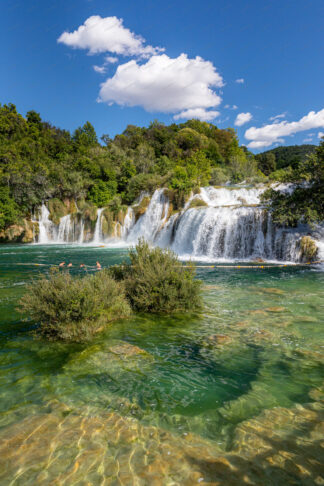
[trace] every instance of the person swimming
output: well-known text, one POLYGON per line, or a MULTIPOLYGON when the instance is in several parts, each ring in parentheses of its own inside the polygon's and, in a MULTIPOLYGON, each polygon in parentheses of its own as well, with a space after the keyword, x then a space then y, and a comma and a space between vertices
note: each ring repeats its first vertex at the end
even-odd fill
POLYGON ((61 267, 65 266, 65 262, 61 262, 59 265, 59 267, 61 267))
POLYGON ((96 264, 97 269, 100 270, 102 268, 100 263, 97 261, 96 264))
POLYGON ((68 267, 72 267, 72 263, 70 263, 66 266, 68 267))

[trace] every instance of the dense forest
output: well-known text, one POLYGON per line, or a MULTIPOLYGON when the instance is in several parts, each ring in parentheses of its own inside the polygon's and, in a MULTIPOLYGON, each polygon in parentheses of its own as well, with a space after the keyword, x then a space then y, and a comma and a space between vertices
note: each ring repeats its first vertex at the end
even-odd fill
MULTIPOLYGON (((272 181, 307 181, 316 186, 323 184, 323 146, 314 153, 313 146, 282 147, 255 156, 239 143, 234 128, 220 129, 210 123, 193 120, 167 126, 157 121, 152 122, 147 128, 129 125, 123 133, 112 138, 107 134, 98 139, 93 126, 88 121, 72 133, 53 126, 48 121, 43 121, 37 112, 29 111, 25 117, 18 113, 14 104, 0 105, 0 231, 29 217, 44 200, 60 201, 71 200, 82 206, 95 207, 110 206, 114 210, 133 203, 142 191, 151 191, 160 186, 169 188, 175 207, 181 207, 186 197, 191 191, 208 184, 221 185, 228 181, 235 183, 246 181, 253 183, 272 181)), ((319 191, 310 207, 319 206, 307 212, 308 221, 317 220, 323 217, 323 202, 319 191)), ((277 216, 281 223, 294 224, 293 218, 287 219, 277 216)), ((271 202, 274 194, 268 193, 267 200, 271 202)), ((276 199, 275 204, 277 212, 279 203, 276 199)))

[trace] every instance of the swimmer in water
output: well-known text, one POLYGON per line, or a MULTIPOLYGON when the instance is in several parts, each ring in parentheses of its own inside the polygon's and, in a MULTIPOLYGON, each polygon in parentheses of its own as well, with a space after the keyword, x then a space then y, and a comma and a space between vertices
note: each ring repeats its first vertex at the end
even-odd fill
POLYGON ((59 265, 59 267, 63 267, 65 264, 65 262, 61 262, 59 265))
POLYGON ((96 264, 97 269, 100 270, 102 268, 100 263, 97 261, 96 264))
POLYGON ((80 267, 80 268, 84 268, 85 266, 85 264, 81 264, 80 267))
POLYGON ((68 267, 72 267, 72 263, 70 263, 66 266, 68 267))

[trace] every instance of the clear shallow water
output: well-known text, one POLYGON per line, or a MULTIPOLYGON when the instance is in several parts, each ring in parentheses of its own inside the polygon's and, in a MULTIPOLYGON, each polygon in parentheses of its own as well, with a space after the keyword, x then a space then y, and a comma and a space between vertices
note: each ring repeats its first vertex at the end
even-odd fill
POLYGON ((204 282, 205 311, 199 316, 184 315, 163 317, 143 315, 113 325, 87 346, 45 342, 31 337, 32 324, 23 321, 14 308, 29 279, 49 269, 49 265, 64 261, 73 263, 72 271, 78 274, 80 262, 93 266, 98 259, 104 267, 119 262, 127 256, 127 250, 70 246, 14 246, 1 246, 0 262, 0 484, 30 485, 39 484, 150 485, 201 484, 323 484, 321 465, 323 453, 322 403, 324 358, 323 321, 323 273, 303 266, 266 269, 198 268, 198 275, 204 282))

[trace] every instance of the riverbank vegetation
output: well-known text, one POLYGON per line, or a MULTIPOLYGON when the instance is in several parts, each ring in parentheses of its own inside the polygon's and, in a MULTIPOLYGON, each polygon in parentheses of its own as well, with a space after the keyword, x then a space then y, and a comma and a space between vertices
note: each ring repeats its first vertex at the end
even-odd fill
POLYGON ((142 239, 129 253, 130 262, 97 272, 95 275, 73 276, 67 271, 60 271, 56 268, 52 269, 48 277, 44 275, 30 284, 20 302, 19 311, 37 323, 36 333, 47 339, 82 342, 90 339, 108 324, 115 320, 129 317, 133 311, 138 312, 169 313, 195 311, 202 309, 201 282, 195 278, 195 270, 193 266, 182 265, 177 256, 171 251, 151 247, 142 239))
POLYGON ((300 221, 311 225, 322 222, 324 218, 324 141, 322 141, 315 151, 302 162, 297 165, 295 169, 291 169, 290 180, 298 184, 292 193, 281 193, 272 189, 267 190, 262 196, 263 201, 267 203, 269 208, 272 212, 273 221, 278 224, 286 226, 296 226, 300 221))
POLYGON ((131 308, 126 298, 123 284, 115 281, 106 270, 99 272, 94 275, 87 275, 83 277, 72 277, 68 271, 59 271, 53 268, 49 276, 44 276, 28 285, 25 293, 20 302, 20 312, 27 315, 38 324, 36 332, 45 338, 69 341, 84 341, 88 340, 110 322, 117 319, 128 317, 131 313, 131 308))
POLYGON ((201 292, 201 282, 195 278, 195 269, 193 265, 182 265, 176 254, 170 250, 157 247, 152 249, 143 239, 129 253, 130 263, 113 267, 109 270, 111 274, 116 280, 124 282, 126 294, 134 311, 165 313, 183 311, 196 311, 202 308, 201 292))
POLYGON ((193 120, 167 126, 157 121, 152 122, 147 128, 129 125, 123 133, 112 138, 106 134, 101 137, 101 144, 91 123, 87 122, 72 133, 58 128, 43 120, 37 112, 30 111, 23 117, 12 104, 0 106, 0 232, 12 225, 23 225, 22 221, 30 218, 43 201, 53 200, 51 218, 55 223, 65 209, 76 203, 78 208, 87 208, 89 214, 96 214, 96 207, 111 206, 115 212, 135 202, 143 191, 151 193, 158 187, 165 187, 169 189, 177 206, 181 206, 190 192, 208 184, 221 185, 228 181, 235 183, 244 181, 251 182, 284 181, 296 179, 296 174, 305 169, 310 176, 310 167, 307 163, 307 154, 313 150, 313 146, 304 146, 300 149, 286 147, 277 155, 279 148, 255 156, 243 146, 240 147, 235 130, 231 128, 219 129, 215 124, 193 120))

